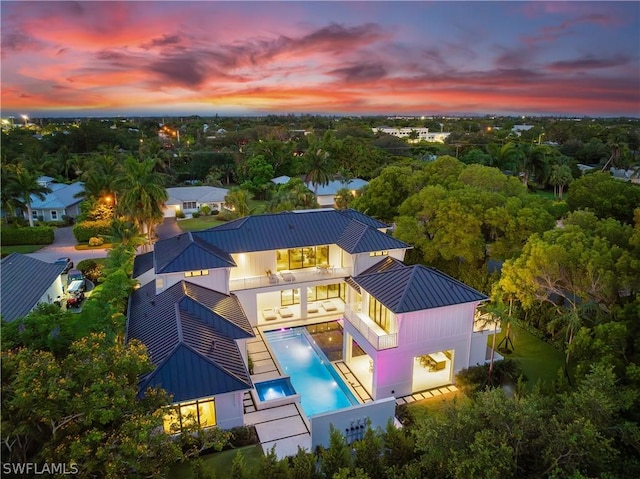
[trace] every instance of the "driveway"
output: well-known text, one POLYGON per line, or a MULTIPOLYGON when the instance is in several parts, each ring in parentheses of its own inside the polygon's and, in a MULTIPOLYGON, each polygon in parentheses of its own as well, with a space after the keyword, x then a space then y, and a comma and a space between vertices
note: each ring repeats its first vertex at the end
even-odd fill
POLYGON ((107 250, 104 248, 100 248, 80 251, 75 249, 76 241, 72 231, 72 227, 65 227, 61 228, 57 228, 54 233, 54 242, 33 253, 27 255, 46 262, 52 262, 61 257, 70 257, 75 266, 80 261, 86 259, 103 258, 107 256, 107 250))
POLYGON ((160 240, 166 239, 184 233, 177 224, 177 220, 174 216, 174 218, 165 218, 163 222, 159 225, 156 228, 157 239, 160 240))

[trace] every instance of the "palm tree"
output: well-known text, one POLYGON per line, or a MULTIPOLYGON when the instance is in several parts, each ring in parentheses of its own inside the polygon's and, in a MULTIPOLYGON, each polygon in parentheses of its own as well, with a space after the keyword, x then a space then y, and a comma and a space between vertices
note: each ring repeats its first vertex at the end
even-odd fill
POLYGON ((128 157, 125 161, 122 175, 116 179, 115 186, 120 198, 118 206, 119 211, 139 228, 139 231, 147 234, 147 243, 151 244, 155 225, 161 223, 163 219, 163 209, 168 198, 168 194, 161 175, 154 171, 155 162, 152 158, 140 162, 133 157, 128 157))
POLYGON ((20 202, 17 200, 18 194, 15 189, 16 183, 16 178, 15 165, 9 164, 2 164, 0 178, 0 200, 4 214, 3 215, 3 221, 8 222, 9 216, 15 216, 15 210, 20 207, 20 202))
POLYGON ((554 192, 557 196, 559 200, 562 200, 563 192, 564 187, 570 183, 573 178, 570 167, 566 165, 553 165, 551 169, 551 174, 549 179, 550 183, 554 186, 554 192))
POLYGON ((539 184, 545 184, 548 175, 549 165, 547 158, 550 149, 545 145, 537 145, 521 144, 519 147, 520 154, 517 160, 519 173, 523 174, 522 179, 523 185, 527 185, 530 178, 534 175, 539 184))
POLYGON ((39 173, 29 171, 21 164, 16 165, 5 165, 11 172, 9 177, 10 183, 7 187, 10 192, 15 195, 12 204, 26 209, 30 227, 34 226, 32 211, 31 206, 32 197, 36 197, 42 200, 45 198, 45 194, 52 191, 38 182, 39 173))
POLYGON ((349 188, 345 187, 337 191, 335 198, 335 202, 338 209, 347 209, 354 198, 349 188))
POLYGON ((135 224, 122 217, 116 218, 112 221, 112 230, 111 235, 105 237, 105 239, 108 243, 119 244, 129 248, 135 248, 142 245, 146 242, 146 238, 141 234, 135 224))
POLYGON ((308 148, 304 156, 306 160, 308 172, 305 177, 305 183, 312 183, 314 187, 314 194, 317 200, 319 185, 327 185, 331 179, 328 168, 329 168, 329 152, 325 150, 321 147, 320 142, 316 142, 308 148))
POLYGON ((122 166, 112 151, 107 150, 100 154, 94 155, 87 164, 88 168, 81 176, 84 183, 84 191, 79 196, 92 197, 96 199, 107 197, 113 197, 114 205, 117 205, 116 182, 122 171, 122 166))
POLYGON ((517 143, 509 142, 501 146, 495 144, 489 145, 488 149, 491 156, 491 163, 487 166, 495 166, 502 170, 515 170, 517 165, 517 161, 521 154, 517 147, 517 143))
POLYGON ((249 201, 251 198, 250 192, 239 187, 233 187, 225 197, 225 207, 231 209, 238 218, 246 217, 250 214, 249 201))

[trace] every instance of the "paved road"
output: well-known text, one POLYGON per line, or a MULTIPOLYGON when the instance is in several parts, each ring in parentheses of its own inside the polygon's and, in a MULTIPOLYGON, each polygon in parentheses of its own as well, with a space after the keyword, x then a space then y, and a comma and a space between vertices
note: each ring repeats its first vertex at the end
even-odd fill
POLYGON ((62 228, 57 228, 54 233, 54 243, 46 246, 34 253, 27 255, 46 262, 52 262, 61 257, 69 257, 73 261, 75 266, 80 261, 84 259, 102 258, 107 256, 107 250, 103 248, 79 251, 75 249, 76 241, 72 231, 72 227, 66 227, 62 228))
MULTIPOLYGON (((52 262, 61 257, 70 257, 76 266, 79 261, 86 259, 102 258, 107 256, 107 250, 102 248, 87 250, 75 250, 77 243, 72 231, 72 227, 65 227, 63 228, 57 228, 54 233, 54 242, 33 253, 28 255, 32 257, 47 262, 52 262)), ((166 218, 162 224, 156 228, 159 240, 169 238, 182 233, 175 218, 166 218)))

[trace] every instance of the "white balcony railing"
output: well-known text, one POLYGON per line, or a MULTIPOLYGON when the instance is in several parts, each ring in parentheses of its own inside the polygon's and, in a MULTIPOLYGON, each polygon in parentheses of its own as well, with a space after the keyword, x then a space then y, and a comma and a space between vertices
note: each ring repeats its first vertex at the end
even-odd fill
POLYGON ((377 350, 382 350, 398 347, 398 338, 397 333, 388 333, 361 311, 361 303, 350 303, 345 305, 345 311, 344 315, 347 321, 353 325, 366 339, 377 350))
POLYGON ((326 269, 310 268, 287 271, 290 275, 283 272, 276 272, 271 279, 265 274, 258 276, 233 279, 229 280, 229 287, 231 291, 268 287, 274 287, 282 289, 291 289, 291 285, 303 283, 333 279, 343 279, 351 275, 351 268, 347 267, 341 268, 335 267, 326 269))

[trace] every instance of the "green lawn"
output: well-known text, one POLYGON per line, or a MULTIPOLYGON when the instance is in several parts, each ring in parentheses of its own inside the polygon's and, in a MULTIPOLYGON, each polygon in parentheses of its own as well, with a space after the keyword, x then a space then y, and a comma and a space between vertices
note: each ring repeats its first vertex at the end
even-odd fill
POLYGON ((15 246, 3 246, 0 248, 1 254, 3 257, 14 252, 23 254, 27 254, 35 252, 47 245, 17 245, 15 246))
MULTIPOLYGON (((552 346, 542 340, 537 338, 525 330, 516 326, 512 326, 512 338, 515 349, 511 354, 505 356, 517 362, 521 367, 523 372, 527 378, 527 388, 531 388, 539 381, 549 384, 557 378, 558 370, 563 368, 564 362, 564 354, 552 346)), ((504 336, 505 332, 499 333, 496 342, 497 345, 504 336)))
MULTIPOLYGON (((230 477, 232 463, 235 456, 240 451, 244 458, 244 462, 247 469, 256 469, 263 456, 261 446, 257 445, 253 445, 211 454, 202 458, 205 470, 215 472, 215 477, 219 479, 230 477)), ((191 479, 194 477, 191 469, 191 464, 189 462, 175 465, 171 470, 168 476, 169 479, 191 479)))
POLYGON ((183 232, 198 231, 220 225, 224 223, 224 222, 217 219, 217 216, 201 216, 197 218, 191 218, 187 219, 179 220, 177 224, 183 232))

